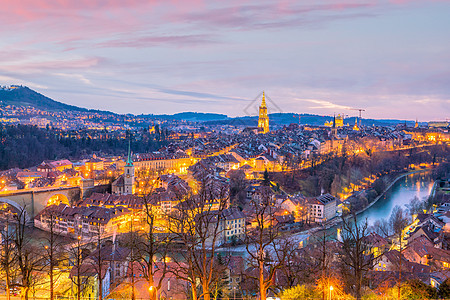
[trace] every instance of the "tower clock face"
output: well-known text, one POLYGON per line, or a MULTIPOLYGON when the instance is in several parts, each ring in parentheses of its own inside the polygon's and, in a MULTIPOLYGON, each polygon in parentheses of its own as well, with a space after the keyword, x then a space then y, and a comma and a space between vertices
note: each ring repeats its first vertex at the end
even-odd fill
POLYGON ((131 175, 127 174, 127 178, 130 178, 130 176, 131 175))

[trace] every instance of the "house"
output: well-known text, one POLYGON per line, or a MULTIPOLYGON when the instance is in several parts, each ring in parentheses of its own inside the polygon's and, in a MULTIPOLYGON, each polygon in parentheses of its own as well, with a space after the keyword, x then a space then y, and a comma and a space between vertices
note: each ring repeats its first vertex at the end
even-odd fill
POLYGON ((223 218, 222 223, 219 228, 221 228, 224 230, 222 239, 224 242, 228 242, 236 240, 244 240, 246 233, 246 227, 245 222, 246 218, 244 213, 237 208, 229 208, 222 211, 223 218))
POLYGON ((247 200, 251 200, 252 202, 259 203, 262 201, 270 201, 270 202, 274 201, 275 197, 275 196, 270 188, 266 186, 251 186, 246 190, 247 196, 247 200))
POLYGON ((281 209, 282 209, 288 212, 293 215, 294 215, 295 221, 296 222, 302 222, 306 220, 308 216, 308 209, 307 200, 302 194, 298 194, 298 195, 286 197, 286 199, 280 203, 281 209))
POLYGON ((43 161, 40 165, 37 166, 37 171, 42 172, 62 171, 73 168, 73 163, 66 159, 63 160, 53 161, 47 160, 43 161))
POLYGON ((428 222, 421 226, 416 227, 414 231, 409 234, 408 240, 408 244, 412 243, 415 239, 417 239, 421 237, 425 237, 431 242, 435 245, 442 247, 442 243, 444 234, 443 226, 444 228, 444 223, 440 222, 442 225, 442 227, 435 226, 435 224, 431 222, 428 222))
MULTIPOLYGON (((190 285, 187 281, 180 279, 177 274, 182 273, 187 267, 184 263, 166 262, 160 262, 158 261, 153 263, 154 270, 153 273, 153 278, 154 286, 159 286, 159 290, 156 290, 157 296, 155 299, 169 299, 186 300, 189 293, 190 285)), ((132 282, 134 282, 135 299, 151 299, 150 294, 150 285, 147 278, 147 274, 143 272, 146 271, 140 263, 136 262, 129 262, 128 265, 127 277, 114 288, 111 292, 110 297, 116 299, 126 299, 130 298, 130 293, 132 282)))
POLYGON ((400 252, 397 250, 391 250, 386 252, 379 257, 374 263, 373 270, 378 271, 391 271, 398 272, 400 265, 400 258, 401 256, 401 268, 402 272, 421 273, 426 273, 430 272, 431 268, 426 265, 408 261, 403 254, 400 256, 400 252))
POLYGON ((309 219, 313 222, 320 223, 328 221, 336 216, 337 203, 336 198, 329 194, 325 194, 318 197, 310 198, 308 200, 308 213, 309 219))
POLYGON ((24 171, 22 171, 17 173, 16 178, 25 184, 28 184, 34 181, 34 180, 47 177, 47 173, 45 172, 40 171, 34 172, 24 171))
POLYGON ((150 201, 153 206, 158 208, 158 212, 161 217, 163 217, 168 214, 172 212, 174 208, 178 205, 183 198, 178 196, 177 194, 169 190, 170 191, 166 191, 162 190, 164 191, 158 191, 158 192, 151 195, 151 201, 150 201))
POLYGON ((63 160, 53 161, 52 163, 58 171, 63 171, 67 169, 72 169, 73 165, 69 160, 65 159, 63 160))
POLYGON ((440 220, 445 224, 443 228, 445 233, 450 233, 450 210, 444 214, 439 217, 440 220))
MULTIPOLYGON (((84 297, 88 298, 99 299, 99 294, 98 288, 99 284, 99 274, 101 275, 102 285, 102 296, 107 297, 114 288, 126 279, 131 250, 127 248, 124 248, 110 242, 107 242, 89 254, 84 260, 79 268, 76 266, 72 267, 69 276, 71 278, 79 276, 83 278, 82 282, 85 282, 82 294, 84 297)), ((72 285, 72 289, 74 289, 74 285, 72 285)))
POLYGON ((384 253, 385 253, 388 248, 389 244, 389 242, 384 238, 377 234, 377 233, 372 232, 367 236, 365 238, 365 242, 369 249, 370 249, 366 255, 371 254, 375 257, 378 257, 384 253))
POLYGON ((232 169, 236 169, 239 168, 240 164, 240 162, 231 154, 220 154, 222 155, 218 155, 217 157, 218 163, 217 161, 217 166, 225 170, 225 172, 227 172, 232 169))
POLYGON ((60 202, 59 205, 52 205, 48 206, 35 217, 35 226, 45 231, 49 231, 52 225, 54 231, 61 235, 76 237, 80 236, 81 239, 85 240, 90 239, 99 235, 112 235, 113 233, 122 229, 128 229, 129 215, 131 211, 124 207, 120 206, 109 208, 97 206, 76 206, 72 207, 60 202))
POLYGON ((432 265, 438 269, 445 269, 450 270, 450 250, 447 250, 436 248, 432 242, 425 236, 421 236, 414 240, 413 242, 409 243, 403 252, 403 254, 409 261, 417 263, 431 266, 432 265))
POLYGON ((246 217, 244 213, 237 208, 228 208, 221 211, 214 210, 202 212, 202 216, 197 215, 196 217, 208 217, 208 229, 210 233, 207 238, 207 243, 212 245, 214 240, 217 245, 221 245, 227 243, 241 241, 245 240, 246 230, 246 217))
POLYGON ((244 264, 245 262, 243 257, 241 256, 231 256, 228 261, 227 270, 228 284, 228 288, 231 294, 235 296, 235 295, 239 293, 240 287, 240 285, 243 279, 244 273, 243 274, 244 268, 244 264))
POLYGON ((104 168, 104 161, 100 159, 96 158, 91 158, 91 159, 85 162, 85 166, 86 170, 90 171, 99 170, 103 170, 104 168))

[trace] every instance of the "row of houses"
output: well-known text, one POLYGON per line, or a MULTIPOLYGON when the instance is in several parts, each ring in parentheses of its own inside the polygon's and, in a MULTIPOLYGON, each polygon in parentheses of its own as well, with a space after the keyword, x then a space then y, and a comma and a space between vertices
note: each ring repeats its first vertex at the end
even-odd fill
POLYGON ((254 201, 258 202, 268 195, 272 200, 282 214, 288 214, 293 216, 295 222, 324 223, 336 217, 340 205, 342 204, 340 200, 328 193, 315 197, 306 197, 300 193, 295 195, 277 194, 273 194, 270 189, 264 186, 259 186, 251 185, 246 190, 246 197, 247 201, 254 201))

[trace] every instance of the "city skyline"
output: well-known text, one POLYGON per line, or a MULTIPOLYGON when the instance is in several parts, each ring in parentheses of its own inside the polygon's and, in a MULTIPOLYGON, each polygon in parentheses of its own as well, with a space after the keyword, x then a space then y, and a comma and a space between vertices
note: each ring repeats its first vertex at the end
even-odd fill
POLYGON ((357 111, 350 112, 347 108, 366 108, 362 117, 416 119, 420 121, 443 120, 449 117, 450 92, 448 76, 450 42, 447 37, 450 21, 447 17, 450 7, 449 1, 385 1, 374 3, 367 1, 323 1, 298 4, 292 1, 266 2, 246 1, 243 5, 236 2, 222 4, 199 1, 142 4, 138 2, 119 1, 48 4, 44 1, 24 1, 13 6, 3 1, 0 15, 3 21, 0 57, 0 81, 2 85, 24 84, 55 100, 78 106, 122 113, 174 113, 188 111, 223 113, 233 117, 245 115, 245 109, 263 89, 283 112, 310 113, 326 115, 348 111, 350 116, 357 116, 357 111))

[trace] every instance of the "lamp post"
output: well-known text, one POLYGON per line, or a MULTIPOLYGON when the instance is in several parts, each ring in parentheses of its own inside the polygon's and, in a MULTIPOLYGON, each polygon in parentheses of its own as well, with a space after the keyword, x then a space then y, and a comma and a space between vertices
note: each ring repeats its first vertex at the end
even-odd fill
POLYGON ((329 290, 329 300, 331 300, 331 297, 333 289, 334 289, 333 286, 330 285, 329 290))

